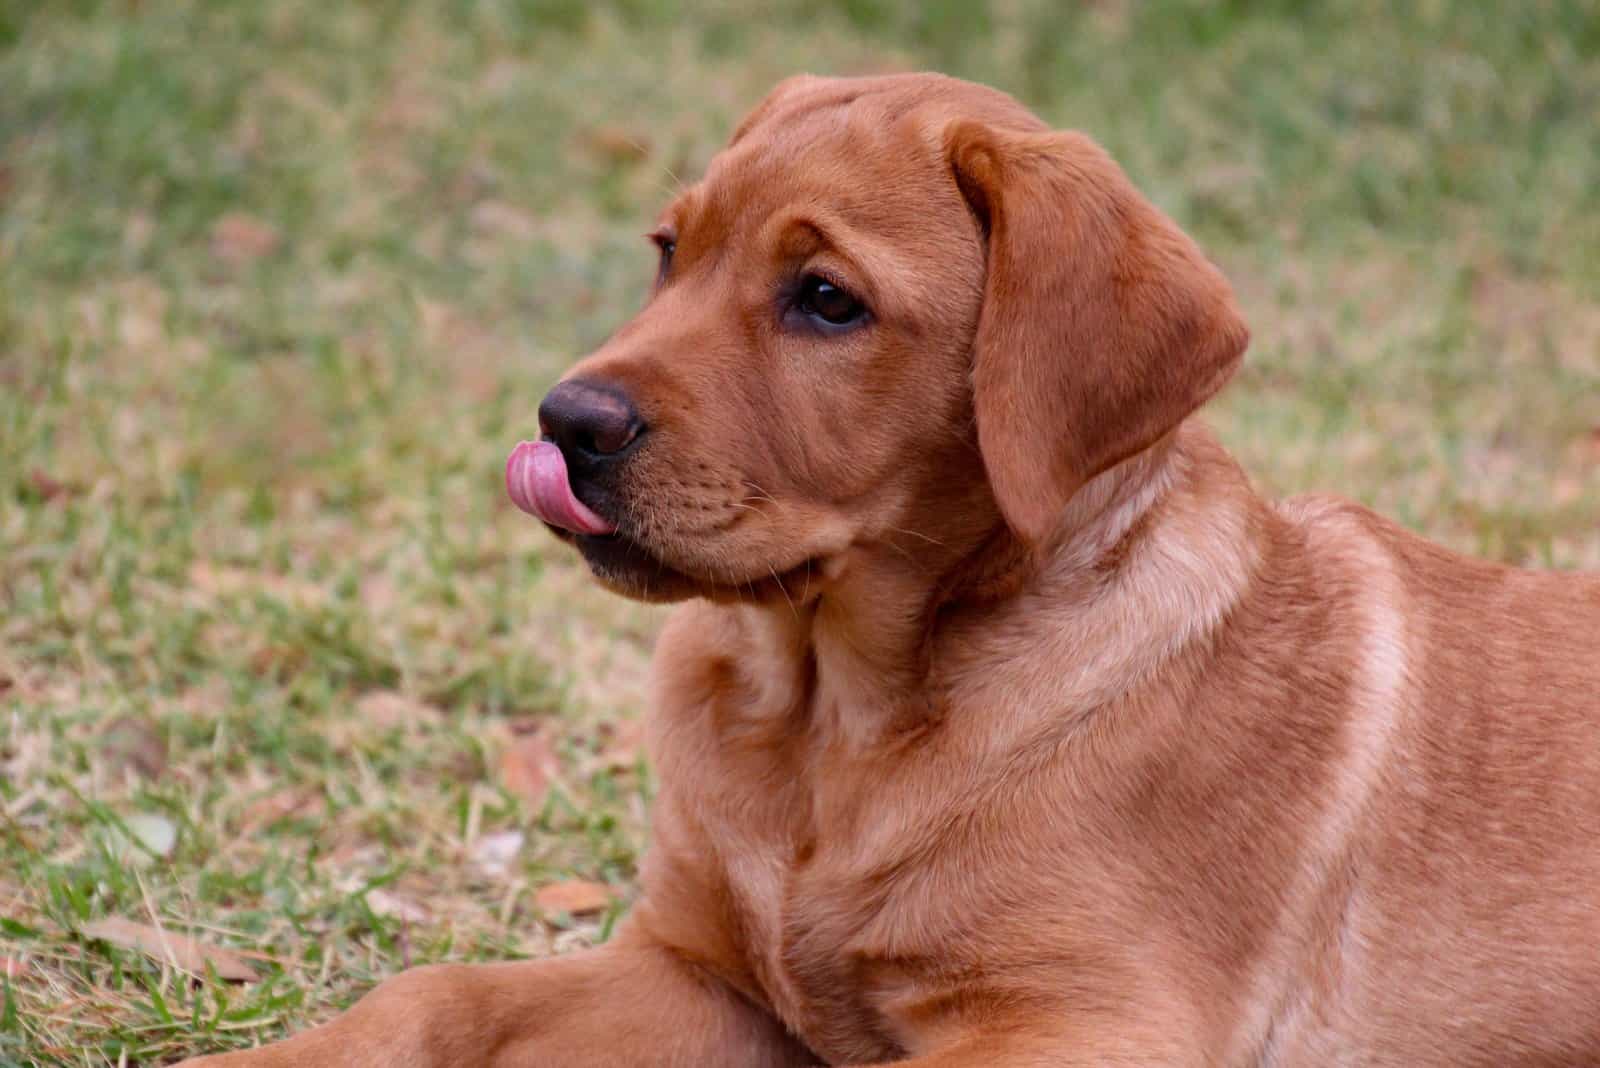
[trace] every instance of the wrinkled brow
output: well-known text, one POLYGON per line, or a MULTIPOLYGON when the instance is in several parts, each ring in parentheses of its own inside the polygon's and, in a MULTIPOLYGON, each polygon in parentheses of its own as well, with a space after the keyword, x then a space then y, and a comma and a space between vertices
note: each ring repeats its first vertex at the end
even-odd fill
POLYGON ((680 235, 693 226, 703 211, 703 194, 700 185, 685 187, 658 215, 657 227, 670 226, 680 235))
POLYGON ((766 247, 774 248, 780 257, 795 264, 818 257, 835 262, 850 276, 846 280, 880 319, 914 319, 919 298, 913 287, 906 283, 915 274, 905 256, 889 242, 851 226, 841 218, 817 207, 783 209, 773 214, 761 228, 758 240, 766 247))

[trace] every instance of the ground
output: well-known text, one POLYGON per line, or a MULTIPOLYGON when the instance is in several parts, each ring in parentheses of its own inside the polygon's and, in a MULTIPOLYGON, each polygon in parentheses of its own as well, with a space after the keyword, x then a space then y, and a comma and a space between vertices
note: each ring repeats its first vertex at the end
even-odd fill
POLYGON ((639 304, 655 265, 643 234, 678 181, 694 177, 743 111, 783 74, 939 68, 1009 88, 1054 122, 1091 131, 1234 278, 1255 336, 1244 370, 1209 416, 1267 493, 1325 489, 1361 499, 1452 547, 1521 565, 1600 568, 1600 16, 1589 2, 1474 3, 1183 3, 847 0, 749 5, 552 0, 0 2, 0 1064, 143 1064, 268 1040, 326 1017, 407 963, 548 954, 605 937, 632 893, 652 780, 637 751, 644 665, 659 615, 594 591, 570 554, 504 500, 499 472, 549 381, 639 304), (195 943, 153 952, 158 927, 195 943))

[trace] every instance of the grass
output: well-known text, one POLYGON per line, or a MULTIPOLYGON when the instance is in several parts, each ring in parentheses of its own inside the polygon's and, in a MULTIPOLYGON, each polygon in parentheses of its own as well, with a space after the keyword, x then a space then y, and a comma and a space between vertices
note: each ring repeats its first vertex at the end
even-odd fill
POLYGON ((1057 123, 1091 130, 1231 273, 1256 331, 1246 369, 1211 418, 1269 492, 1327 489, 1363 499, 1432 537, 1481 555, 1538 566, 1600 567, 1600 15, 1584 0, 1499 5, 1341 0, 1302 14, 1290 3, 913 3, 889 0, 757 5, 543 0, 0 3, 0 1064, 143 1064, 268 1040, 325 1018, 407 962, 540 955, 603 938, 632 889, 651 783, 633 744, 654 613, 594 592, 571 557, 501 499, 499 467, 552 378, 638 304, 654 266, 640 235, 677 179, 700 170, 739 114, 783 74, 937 67, 1008 87, 1057 123), (165 961, 95 937, 95 922, 120 916, 244 953, 261 981, 194 980, 165 961), (576 918, 538 906, 540 888, 573 877, 609 884, 617 904, 576 918))

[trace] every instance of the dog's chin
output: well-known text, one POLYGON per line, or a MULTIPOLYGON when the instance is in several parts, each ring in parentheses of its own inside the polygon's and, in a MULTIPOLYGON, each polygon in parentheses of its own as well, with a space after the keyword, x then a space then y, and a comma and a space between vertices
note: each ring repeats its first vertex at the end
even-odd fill
POLYGON ((753 576, 743 581, 724 575, 697 574, 687 568, 669 563, 651 549, 623 533, 584 535, 549 527, 562 540, 575 546, 600 584, 613 593, 646 603, 672 603, 696 597, 727 603, 753 603, 769 599, 793 602, 809 585, 816 563, 808 559, 799 565, 783 568, 764 566, 751 568, 753 576))
POLYGON ((620 533, 605 535, 579 535, 557 531, 559 536, 575 545, 597 580, 610 591, 631 599, 652 603, 669 603, 683 600, 699 594, 701 584, 692 577, 669 565, 636 541, 620 533))

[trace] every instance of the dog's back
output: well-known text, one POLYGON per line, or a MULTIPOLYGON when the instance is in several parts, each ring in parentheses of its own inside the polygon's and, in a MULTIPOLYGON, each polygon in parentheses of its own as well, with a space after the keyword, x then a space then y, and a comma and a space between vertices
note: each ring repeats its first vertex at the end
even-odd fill
POLYGON ((1354 505, 1306 499, 1285 506, 1315 550, 1359 564, 1366 587, 1355 596, 1366 621, 1358 646, 1368 701, 1356 705, 1347 728, 1341 802, 1330 811, 1348 833, 1331 857, 1312 937, 1320 942, 1286 1002, 1265 1063, 1363 1063, 1354 1051, 1367 1050, 1373 1062, 1417 1064, 1600 1063, 1600 575, 1520 570, 1458 556, 1354 505))

